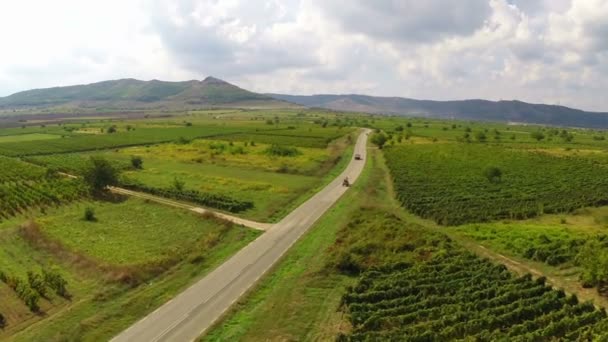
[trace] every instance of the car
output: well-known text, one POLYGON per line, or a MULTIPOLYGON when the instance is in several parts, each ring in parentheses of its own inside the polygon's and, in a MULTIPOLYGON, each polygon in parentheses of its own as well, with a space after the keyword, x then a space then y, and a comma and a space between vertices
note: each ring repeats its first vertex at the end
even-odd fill
POLYGON ((362 160, 362 156, 359 154, 355 154, 354 159, 357 160, 362 160))

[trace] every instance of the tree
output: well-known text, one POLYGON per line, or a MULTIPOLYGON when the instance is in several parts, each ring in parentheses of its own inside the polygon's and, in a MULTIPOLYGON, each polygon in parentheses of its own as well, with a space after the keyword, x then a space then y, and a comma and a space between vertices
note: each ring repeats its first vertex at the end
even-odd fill
POLYGON ((86 207, 84 213, 84 220, 89 222, 93 222, 97 221, 94 209, 91 207, 86 207))
POLYGON ((377 133, 373 135, 371 140, 373 144, 377 145, 379 149, 382 149, 385 144, 388 140, 388 137, 383 133, 377 133))
POLYGON ((482 143, 486 141, 487 139, 487 137, 485 133, 480 131, 475 134, 475 137, 478 142, 482 142, 482 143))
POLYGON ((501 180, 502 176, 502 172, 500 168, 496 167, 488 167, 484 172, 485 177, 487 178, 489 182, 494 183, 499 183, 501 180))
POLYGON ((173 183, 173 188, 179 192, 183 191, 185 187, 185 182, 182 180, 176 177, 175 176, 173 183))
POLYGON ((143 159, 139 156, 132 156, 131 159, 131 164, 133 168, 138 170, 143 169, 143 159))
POLYGON ((531 133, 531 137, 539 142, 545 138, 545 135, 540 131, 536 131, 531 133))
POLYGON ((0 312, 0 329, 4 329, 6 325, 6 319, 0 312))
POLYGON ((98 192, 104 191, 108 186, 112 186, 118 184, 118 172, 106 159, 99 157, 91 157, 89 167, 85 170, 84 177, 85 181, 93 191, 98 192))
POLYGON ((108 135, 109 134, 116 133, 117 131, 117 127, 114 125, 110 126, 107 130, 108 135))

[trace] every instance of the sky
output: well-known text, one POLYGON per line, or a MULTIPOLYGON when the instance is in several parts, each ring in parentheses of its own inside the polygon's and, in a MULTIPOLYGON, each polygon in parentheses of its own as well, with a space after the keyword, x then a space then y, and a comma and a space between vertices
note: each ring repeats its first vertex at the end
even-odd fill
POLYGON ((608 0, 278 0, 1 0, 0 5, 0 97, 27 89, 90 83, 109 79, 130 78, 175 81, 199 79, 212 75, 253 91, 295 94, 352 93, 440 100, 473 98, 519 100, 536 103, 558 104, 596 111, 608 111, 608 0))

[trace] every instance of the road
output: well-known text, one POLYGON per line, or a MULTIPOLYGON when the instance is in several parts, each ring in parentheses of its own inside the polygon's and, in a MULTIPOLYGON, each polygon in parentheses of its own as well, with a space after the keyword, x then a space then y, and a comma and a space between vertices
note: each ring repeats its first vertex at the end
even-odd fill
POLYGON ((347 188, 342 186, 343 178, 348 177, 352 184, 362 172, 366 159, 366 147, 368 130, 366 130, 358 137, 354 151, 364 157, 362 161, 352 160, 341 175, 267 231, 203 278, 168 302, 112 339, 113 342, 148 342, 171 341, 175 342, 195 340, 205 332, 246 292, 254 285, 327 210, 346 192, 347 188))

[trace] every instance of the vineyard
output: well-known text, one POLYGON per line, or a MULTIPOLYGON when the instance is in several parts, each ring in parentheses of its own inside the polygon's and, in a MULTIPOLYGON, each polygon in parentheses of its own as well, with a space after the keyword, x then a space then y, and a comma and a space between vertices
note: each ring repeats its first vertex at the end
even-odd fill
POLYGON ((205 193, 197 190, 189 189, 163 188, 152 187, 136 182, 127 182, 122 184, 123 187, 132 190, 145 192, 153 195, 180 200, 202 205, 208 207, 236 213, 248 210, 254 207, 253 201, 243 201, 224 195, 219 194, 205 193))
POLYGON ((0 221, 27 211, 33 207, 44 207, 53 206, 76 200, 86 195, 88 191, 85 185, 80 181, 72 179, 57 178, 47 174, 47 169, 26 163, 12 158, 0 157, 0 221))
POLYGON ((14 142, 0 143, 0 154, 8 156, 19 156, 42 155, 48 154, 85 151, 90 151, 120 147, 132 146, 165 142, 176 141, 180 139, 190 139, 215 136, 235 133, 250 130, 253 128, 234 127, 228 126, 191 126, 187 127, 155 128, 144 128, 126 132, 121 132, 110 134, 87 134, 66 136, 60 139, 14 142))
POLYGON ((353 131, 352 129, 348 128, 341 129, 337 128, 295 128, 291 129, 284 129, 259 132, 251 132, 226 135, 217 137, 217 139, 229 141, 248 142, 258 143, 271 145, 292 146, 315 148, 325 148, 332 141, 353 131))
POLYGON ((608 179, 602 171, 607 171, 606 165, 575 157, 559 157, 537 152, 530 152, 476 144, 429 144, 388 147, 385 152, 387 163, 393 176, 398 199, 412 212, 425 218, 430 218, 441 224, 452 225, 501 219, 523 219, 546 213, 562 213, 586 206, 596 206, 608 203, 608 179), (490 177, 487 170, 498 170, 498 174, 490 177))
POLYGON ((598 310, 590 303, 579 303, 577 298, 556 290, 545 284, 544 278, 533 280, 531 276, 515 278, 503 265, 497 265, 466 252, 451 252, 436 255, 431 261, 414 264, 396 264, 368 271, 361 276, 358 283, 343 296, 342 301, 353 328, 352 332, 338 337, 338 341, 374 341, 383 340, 416 341, 443 341, 463 339, 478 341, 503 341, 580 340, 608 340, 608 319, 604 310, 598 310))

